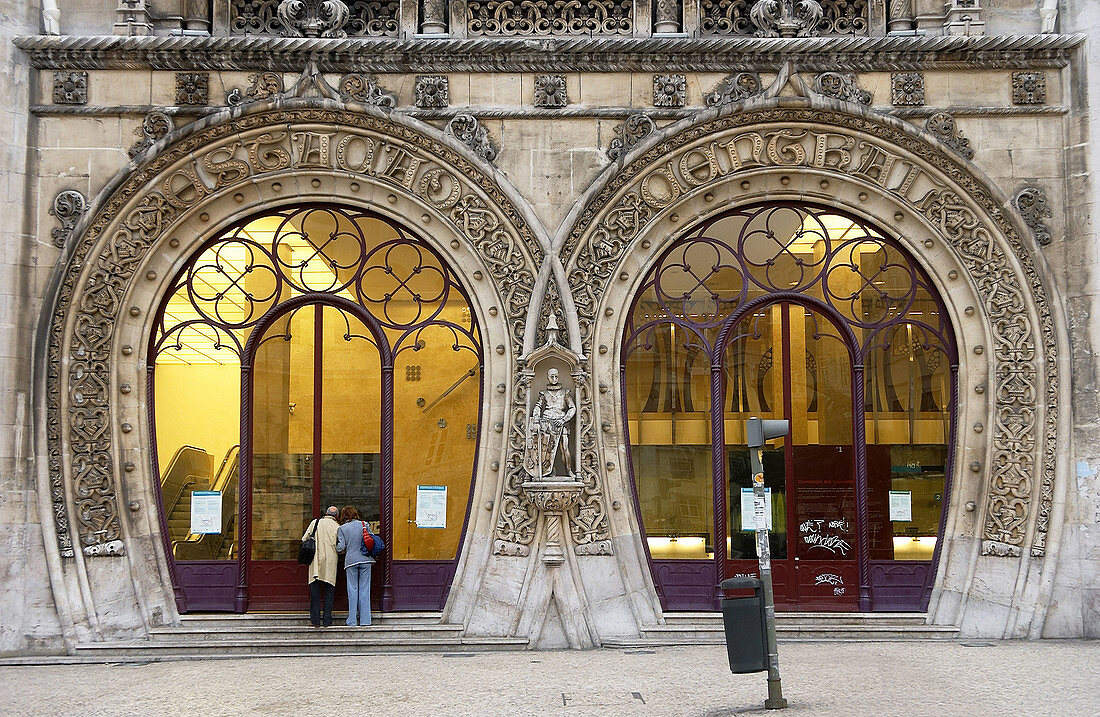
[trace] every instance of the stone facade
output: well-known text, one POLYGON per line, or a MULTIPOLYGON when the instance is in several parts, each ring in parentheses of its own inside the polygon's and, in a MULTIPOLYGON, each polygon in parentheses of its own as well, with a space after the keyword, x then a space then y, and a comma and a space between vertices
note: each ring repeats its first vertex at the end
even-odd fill
POLYGON ((151 627, 179 622, 152 471, 146 363, 155 310, 180 264, 211 234, 267 206, 293 201, 337 201, 374 211, 419 229, 467 284, 484 347, 480 440, 466 532, 443 618, 474 636, 528 636, 533 647, 591 647, 665 622, 649 568, 625 449, 619 355, 627 307, 653 262, 688 227, 730 208, 764 200, 810 201, 886 226, 933 279, 958 335, 959 387, 950 506, 927 620, 985 637, 1100 637, 1100 416, 1093 345, 1100 337, 1095 281, 1100 243, 1091 216, 1100 194, 1091 172, 1100 155, 1088 139, 1100 130, 1098 50, 1080 34, 1100 30, 1100 10, 1086 0, 1060 0, 1057 33, 1042 34, 1035 2, 989 3, 976 18, 923 1, 866 4, 867 23, 851 37, 802 37, 841 34, 833 5, 789 28, 753 11, 758 33, 787 39, 723 36, 724 11, 704 1, 689 13, 608 1, 602 27, 585 30, 556 5, 545 5, 550 51, 508 38, 543 33, 500 23, 496 2, 458 3, 468 15, 425 2, 423 16, 351 4, 347 18, 285 20, 299 39, 283 39, 276 11, 254 32, 226 0, 203 3, 142 0, 110 13, 91 1, 62 7, 59 36, 43 35, 40 4, 0 0, 8 75, 3 167, 3 413, 0 526, 7 538, 2 571, 0 652, 71 651, 75 643, 145 636, 151 627), (543 360, 560 367, 575 395, 575 481, 555 493, 525 487, 524 439, 543 360), (402 41, 419 43, 413 60, 402 41))

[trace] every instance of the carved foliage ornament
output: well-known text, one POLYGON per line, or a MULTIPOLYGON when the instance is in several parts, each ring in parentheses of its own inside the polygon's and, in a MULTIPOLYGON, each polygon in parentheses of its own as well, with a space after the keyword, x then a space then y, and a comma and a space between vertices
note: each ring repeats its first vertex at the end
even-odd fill
POLYGON ((761 37, 801 37, 812 36, 823 16, 822 8, 818 0, 757 0, 750 12, 750 17, 756 29, 755 35, 761 37))
MULTIPOLYGON (((773 28, 778 35, 778 21, 773 24, 769 17, 782 16, 782 6, 779 0, 700 0, 700 30, 703 35, 753 35, 762 30, 766 32, 773 28), (755 22, 752 16, 753 12, 758 12, 763 29, 755 22)), ((818 36, 831 35, 866 35, 868 30, 869 0, 816 0, 815 4, 819 6, 821 13, 814 29, 806 33, 818 36)), ((788 16, 793 12, 796 24, 800 18, 808 18, 815 14, 809 3, 787 0, 781 0, 787 7, 788 16)), ((806 25, 804 20, 796 26, 796 34, 806 25)))
POLYGON ((277 7, 277 15, 288 37, 314 37, 343 38, 348 36, 344 29, 350 18, 349 8, 343 0, 282 0, 277 7))
POLYGON ((176 73, 176 89, 175 100, 177 105, 192 106, 203 106, 209 104, 209 73, 202 72, 192 73, 176 73))
POLYGON ((926 119, 925 129, 950 148, 966 159, 972 159, 975 153, 969 142, 958 128, 955 118, 946 112, 937 112, 926 119))
POLYGON ((535 79, 535 86, 534 103, 536 107, 559 108, 568 106, 568 98, 565 77, 561 75, 538 75, 535 79))
POLYGON ((174 128, 174 124, 170 116, 160 110, 150 112, 144 117, 140 126, 134 130, 133 134, 141 138, 131 146, 128 151, 130 157, 135 157, 171 132, 174 128))
POLYGON ((488 161, 492 161, 497 155, 498 151, 492 142, 487 130, 474 116, 467 114, 458 114, 451 119, 446 128, 445 133, 454 137, 469 147, 474 153, 488 161))
POLYGON ((738 72, 728 76, 723 80, 709 93, 704 97, 705 103, 708 107, 717 107, 742 101, 761 93, 764 89, 758 73, 746 72, 738 72))
POLYGON ((76 72, 54 72, 53 100, 55 104, 83 105, 88 103, 88 74, 85 70, 76 72))
POLYGON ((86 199, 80 192, 73 190, 66 190, 59 193, 55 198, 49 213, 54 216, 61 222, 61 226, 51 230, 51 237, 55 246, 62 249, 71 236, 73 228, 79 220, 88 209, 88 203, 86 199))
POLYGON ((82 551, 87 555, 121 554, 122 547, 115 474, 116 461, 111 429, 113 340, 124 297, 147 253, 170 232, 177 218, 217 193, 221 195, 270 173, 305 168, 356 175, 435 206, 484 259, 501 296, 511 339, 519 354, 540 251, 538 239, 500 188, 474 164, 430 137, 380 117, 328 109, 296 109, 256 113, 198 131, 185 143, 170 146, 125 180, 79 238, 62 278, 56 309, 50 320, 47 371, 47 434, 51 495, 61 554, 72 557, 74 548, 66 516, 66 495, 72 495, 82 551), (134 203, 124 216, 118 212, 134 203), (317 124, 331 129, 317 132, 317 124))
POLYGON ((1044 220, 1052 217, 1052 211, 1048 203, 1045 191, 1039 186, 1025 186, 1016 193, 1013 202, 1021 214, 1026 224, 1034 233, 1035 239, 1040 246, 1046 246, 1052 243, 1052 236, 1044 220))
POLYGON ((339 84, 339 91, 342 98, 346 101, 353 101, 361 104, 386 108, 392 108, 396 106, 397 100, 397 95, 381 88, 373 75, 355 74, 349 74, 342 77, 339 84))
POLYGON ((1059 374, 1050 368, 1039 382, 1039 359, 1047 367, 1057 366, 1054 324, 1043 283, 1016 229, 984 186, 952 157, 892 126, 838 112, 804 109, 773 109, 743 112, 694 127, 653 148, 626 167, 584 209, 561 251, 570 258, 567 270, 585 353, 590 352, 596 309, 623 253, 654 214, 675 204, 681 197, 746 168, 807 166, 874 181, 897 200, 921 213, 953 248, 983 298, 995 342, 995 411, 986 516, 982 531, 982 552, 993 555, 1021 554, 1032 518, 1035 526, 1031 555, 1043 556, 1052 501, 1057 454, 1059 374), (1007 253, 1015 254, 1023 270, 1017 274, 1007 253), (707 145, 684 146, 701 137, 712 138, 707 145), (833 129, 823 132, 806 125, 832 125, 833 129), (960 190, 950 189, 945 181, 953 182, 960 190), (1035 459, 1039 445, 1041 461, 1035 459))
POLYGON ((859 87, 854 73, 826 72, 816 75, 814 82, 814 90, 818 93, 827 97, 869 106, 872 101, 871 93, 859 87))
POLYGON ((923 74, 917 71, 891 74, 891 101, 893 106, 923 106, 925 102, 925 84, 923 74))
POLYGON ((449 107, 449 81, 447 76, 439 75, 420 75, 416 77, 415 90, 415 104, 418 108, 431 109, 449 107))
POLYGON ((284 93, 284 84, 282 74, 275 72, 268 71, 249 74, 250 87, 243 91, 239 88, 234 88, 228 94, 226 100, 228 105, 235 106, 248 102, 265 100, 284 93))
MULTIPOLYGON (((349 19, 342 29, 349 37, 397 36, 398 32, 398 0, 343 0, 348 9, 349 19)), ((253 34, 282 35, 285 30, 277 12, 282 0, 230 0, 230 30, 232 34, 253 34)))
POLYGON ((653 75, 653 103, 655 107, 667 107, 671 108, 682 107, 686 104, 686 76, 678 74, 671 75, 653 75))
POLYGON ((656 126, 653 120, 645 114, 637 113, 629 116, 624 123, 616 127, 615 136, 608 145, 607 156, 614 162, 636 145, 644 138, 656 130, 656 126))

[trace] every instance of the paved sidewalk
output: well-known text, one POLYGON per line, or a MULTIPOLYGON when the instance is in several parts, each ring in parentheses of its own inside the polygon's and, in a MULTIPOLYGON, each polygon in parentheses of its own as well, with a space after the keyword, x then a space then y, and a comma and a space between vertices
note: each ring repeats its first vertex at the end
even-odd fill
POLYGON ((731 675, 723 647, 707 646, 629 650, 381 655, 377 656, 240 659, 133 664, 0 667, 0 715, 265 715, 355 715, 375 717, 477 715, 632 716, 639 715, 721 717, 743 714, 904 716, 981 715, 1094 717, 1100 714, 1100 642, 992 642, 976 640, 956 642, 828 643, 789 643, 779 646, 784 690, 791 707, 779 713, 762 710, 766 689, 765 674, 731 675))

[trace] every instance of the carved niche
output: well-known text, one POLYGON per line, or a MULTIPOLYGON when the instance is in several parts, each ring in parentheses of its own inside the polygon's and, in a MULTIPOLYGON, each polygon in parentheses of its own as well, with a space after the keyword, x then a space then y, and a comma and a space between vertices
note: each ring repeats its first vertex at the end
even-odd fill
POLYGON ((1043 282, 1017 229, 988 190, 955 158, 895 127, 846 113, 805 108, 751 110, 704 123, 667 139, 622 169, 583 209, 562 248, 582 340, 581 351, 590 354, 599 303, 624 254, 649 220, 687 196, 748 168, 804 166, 878 183, 886 193, 925 217, 954 251, 983 300, 994 342, 992 454, 987 462, 985 518, 981 533, 983 554, 1020 556, 1033 524, 1032 556, 1043 556, 1053 495, 1058 440, 1059 380, 1054 322, 1043 282), (1009 253, 1019 260, 1023 273, 1015 272, 1009 253), (707 145, 689 144, 706 136, 707 145))
POLYGON ((518 209, 481 167, 427 135, 379 115, 323 108, 265 109, 198 130, 144 162, 108 197, 77 241, 61 279, 56 308, 50 319, 46 379, 46 432, 53 513, 62 555, 70 557, 75 553, 65 500, 72 499, 80 548, 87 557, 123 554, 118 498, 117 449, 113 436, 115 390, 127 395, 134 389, 129 383, 111 388, 116 353, 115 334, 125 296, 147 254, 173 230, 175 222, 201 204, 270 175, 302 168, 330 171, 380 185, 438 209, 448 223, 486 263, 499 296, 515 357, 522 354, 524 328, 542 248, 518 209), (375 151, 384 144, 390 151, 375 151))

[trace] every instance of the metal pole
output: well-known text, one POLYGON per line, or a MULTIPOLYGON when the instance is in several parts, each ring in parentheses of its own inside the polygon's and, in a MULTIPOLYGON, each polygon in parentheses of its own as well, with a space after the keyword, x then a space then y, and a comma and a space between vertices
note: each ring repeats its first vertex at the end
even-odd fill
POLYGON ((773 589, 767 521, 768 516, 762 462, 762 447, 750 447, 749 451, 753 476, 754 516, 760 578, 763 584, 766 635, 768 658, 768 697, 765 702, 766 709, 781 709, 787 707, 787 700, 783 697, 779 667, 775 620, 774 594, 773 589))

